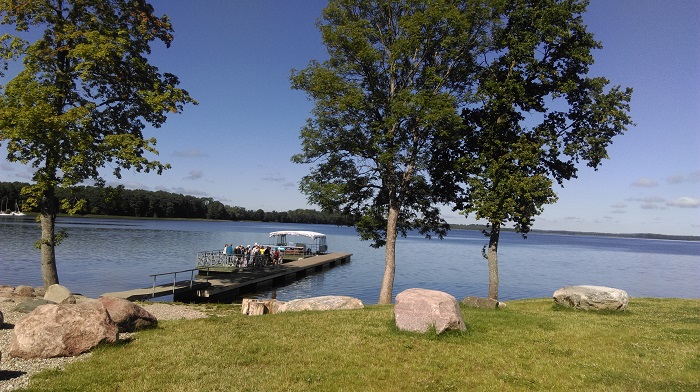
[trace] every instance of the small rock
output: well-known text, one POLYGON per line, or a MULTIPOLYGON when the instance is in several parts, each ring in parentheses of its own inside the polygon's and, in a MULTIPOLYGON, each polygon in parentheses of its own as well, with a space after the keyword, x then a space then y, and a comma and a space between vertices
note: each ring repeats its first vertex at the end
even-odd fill
POLYGON ((498 301, 494 299, 469 296, 462 299, 461 303, 469 307, 478 308, 496 308, 498 305, 498 301))
POLYGON ((39 287, 34 287, 34 290, 35 296, 39 297, 43 297, 45 295, 46 291, 46 289, 42 286, 37 286, 39 287))
POLYGON ((71 302, 72 292, 67 288, 59 284, 54 284, 49 286, 43 298, 48 301, 54 302, 55 303, 75 303, 75 299, 73 297, 71 302))
POLYGON ((12 296, 14 291, 14 287, 6 285, 0 285, 0 297, 8 297, 12 296))
POLYGON ((278 313, 280 308, 283 303, 274 299, 266 299, 262 300, 245 298, 242 301, 241 313, 245 315, 258 315, 271 314, 278 313))
POLYGON ((30 313, 38 307, 44 305, 50 304, 54 304, 53 302, 44 300, 45 299, 33 298, 35 299, 30 299, 19 303, 15 306, 13 310, 17 312, 24 313, 30 313))
POLYGON ((15 287, 13 292, 14 296, 21 297, 33 297, 35 296, 35 292, 33 287, 24 285, 20 285, 16 287, 15 287))
POLYGON ((100 297, 97 301, 104 305, 111 318, 117 325, 120 332, 131 332, 157 325, 157 318, 141 307, 125 299, 113 297, 100 297))

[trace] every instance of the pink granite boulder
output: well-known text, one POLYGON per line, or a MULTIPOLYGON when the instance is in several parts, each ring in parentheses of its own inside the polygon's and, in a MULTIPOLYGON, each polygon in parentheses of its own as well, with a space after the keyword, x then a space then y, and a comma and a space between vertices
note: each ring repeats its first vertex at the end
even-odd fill
POLYGON ((157 318, 143 308, 125 299, 107 296, 105 297, 100 297, 97 301, 103 304, 112 319, 118 326, 120 332, 129 332, 150 327, 157 325, 157 318))
POLYGON ((399 293, 396 297, 394 309, 395 320, 397 327, 401 330, 417 332, 426 332, 434 326, 436 333, 440 334, 446 330, 466 330, 466 326, 463 320, 462 313, 457 300, 452 296, 443 292, 416 288, 412 288, 399 293))
POLYGON ((48 358, 66 356, 75 356, 88 351, 103 342, 115 342, 118 337, 118 327, 111 319, 105 307, 99 302, 93 301, 79 304, 52 304, 40 306, 16 322, 9 351, 10 356, 27 359, 34 358, 48 358))

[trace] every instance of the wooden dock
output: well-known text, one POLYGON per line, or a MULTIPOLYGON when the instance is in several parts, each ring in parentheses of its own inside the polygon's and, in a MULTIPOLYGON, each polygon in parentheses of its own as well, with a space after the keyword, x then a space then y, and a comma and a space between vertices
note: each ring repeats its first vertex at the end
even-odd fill
POLYGON ((229 301, 243 293, 260 291, 273 286, 281 285, 298 280, 308 275, 349 262, 352 254, 344 253, 329 253, 305 258, 275 266, 267 267, 262 269, 244 268, 237 272, 227 273, 207 273, 203 270, 194 280, 187 280, 149 287, 119 292, 106 293, 102 296, 112 296, 132 300, 141 300, 173 294, 175 301, 191 302, 206 301, 214 302, 219 301, 229 301))
POLYGON ((352 254, 342 253, 329 253, 331 254, 319 255, 305 258, 275 266, 262 269, 245 269, 241 272, 226 274, 211 274, 207 280, 211 286, 196 290, 196 296, 201 300, 208 300, 215 301, 219 299, 230 299, 247 292, 261 291, 267 288, 299 280, 308 275, 349 262, 352 254))

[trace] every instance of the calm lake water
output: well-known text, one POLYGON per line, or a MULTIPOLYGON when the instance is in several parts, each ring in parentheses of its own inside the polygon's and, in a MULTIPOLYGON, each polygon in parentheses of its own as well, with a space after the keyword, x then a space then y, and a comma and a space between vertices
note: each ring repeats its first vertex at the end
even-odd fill
MULTIPOLYGON (((270 231, 290 229, 318 231, 327 234, 330 252, 352 252, 351 262, 276 289, 277 298, 283 301, 321 295, 347 295, 356 297, 369 304, 377 303, 384 267, 384 248, 372 249, 367 242, 360 241, 353 228, 331 226, 243 222, 183 221, 68 218, 60 217, 56 229, 65 229, 69 235, 56 251, 60 283, 75 292, 96 298, 103 293, 151 286, 153 274, 195 268, 197 251, 221 249, 226 242, 243 245, 268 242, 270 231)), ((503 233, 499 250, 500 298, 504 300, 551 296, 556 289, 569 285, 589 284, 622 288, 634 297, 700 298, 700 242, 634 239, 530 233, 526 240, 514 233, 503 233)), ((398 240, 394 295, 408 288, 417 287, 444 291, 460 299, 469 295, 486 296, 488 285, 487 262, 481 257, 481 249, 488 240, 478 231, 453 230, 444 240, 428 240, 417 234, 398 240)), ((33 247, 40 235, 39 225, 31 218, 0 218, 0 285, 42 285, 40 269, 40 252, 33 247)), ((255 294, 259 297, 269 297, 273 290, 255 294)), ((167 283, 171 277, 165 277, 157 283, 167 283)))

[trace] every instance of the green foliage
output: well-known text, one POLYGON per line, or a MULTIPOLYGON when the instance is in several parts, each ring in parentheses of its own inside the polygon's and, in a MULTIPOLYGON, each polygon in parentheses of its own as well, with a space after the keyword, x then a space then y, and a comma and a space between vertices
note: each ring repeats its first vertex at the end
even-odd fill
POLYGON ((293 157, 293 162, 312 164, 311 173, 303 178, 300 188, 311 203, 317 204, 325 210, 356 217, 356 228, 362 240, 370 240, 373 247, 386 246, 385 269, 379 303, 390 303, 395 267, 395 245, 397 236, 414 229, 427 236, 436 235, 441 238, 450 227, 441 217, 437 205, 450 198, 447 188, 435 183, 430 176, 432 156, 439 141, 461 126, 459 111, 460 100, 470 96, 471 77, 481 48, 480 37, 483 27, 480 1, 439 0, 377 1, 332 0, 324 10, 318 25, 329 56, 325 62, 312 61, 306 69, 292 72, 292 88, 305 91, 315 104, 311 117, 301 132, 302 152, 293 157))
POLYGON ((516 1, 495 1, 490 4, 496 18, 490 19, 487 33, 484 37, 485 53, 474 78, 474 100, 465 104, 462 111, 463 125, 462 132, 445 141, 434 158, 433 176, 442 180, 455 196, 456 209, 486 221, 489 227, 485 232, 489 239, 487 255, 490 274, 489 297, 498 298, 497 251, 501 226, 511 221, 516 231, 526 234, 545 205, 556 202, 557 198, 553 185, 575 178, 581 161, 595 169, 607 158, 607 147, 633 123, 628 115, 632 89, 608 88, 608 80, 602 77, 588 77, 589 67, 593 62, 592 51, 602 47, 586 29, 581 16, 587 5, 586 1, 572 0, 516 1))
POLYGON ((490 30, 486 59, 477 75, 476 103, 468 105, 462 113, 466 127, 461 143, 456 143, 454 152, 461 171, 458 178, 466 184, 464 197, 460 204, 463 210, 489 222, 493 226, 512 222, 517 231, 527 233, 544 205, 556 202, 557 198, 552 186, 576 177, 578 163, 584 160, 589 167, 597 168, 607 156, 607 146, 632 123, 628 115, 631 89, 622 89, 618 86, 606 89, 608 81, 603 77, 588 78, 589 67, 593 62, 592 51, 601 47, 583 23, 581 16, 588 2, 551 0, 535 2, 520 0, 500 3, 495 9, 499 16, 490 30))
POLYGON ((315 103, 311 118, 301 132, 303 152, 293 157, 293 161, 315 165, 299 186, 312 202, 327 210, 360 217, 356 226, 362 239, 370 240, 376 248, 386 243, 388 233, 395 231, 405 235, 408 230, 417 229, 427 235, 434 233, 442 237, 447 227, 434 206, 442 198, 426 175, 435 139, 459 126, 458 98, 466 93, 470 81, 465 77, 473 67, 474 43, 480 27, 466 2, 450 1, 379 1, 363 2, 339 0, 330 2, 324 11, 319 27, 330 58, 322 63, 312 61, 307 69, 292 72, 292 88, 305 91, 315 103), (388 214, 393 208, 398 214, 396 227, 389 227, 388 214))
MULTIPOLYGON (((97 2, 85 0, 55 0, 23 1, 1 0, 0 13, 2 25, 15 28, 19 32, 38 30, 43 32, 33 44, 4 33, 0 38, 0 57, 3 61, 3 71, 7 66, 6 61, 21 59, 24 67, 16 76, 5 84, 0 92, 0 142, 6 144, 8 161, 30 165, 34 170, 33 185, 23 189, 29 207, 39 207, 44 228, 41 245, 52 246, 55 215, 59 208, 56 190, 78 184, 89 179, 103 183, 99 170, 108 164, 118 178, 122 169, 160 173, 170 165, 148 158, 148 154, 157 155, 154 138, 144 139, 143 130, 149 125, 158 129, 165 121, 169 113, 179 113, 187 103, 196 103, 185 90, 178 88, 179 80, 173 74, 159 72, 145 57, 151 52, 150 42, 158 40, 169 46, 172 39, 172 27, 168 18, 155 16, 153 7, 143 0, 112 0, 97 2)), ((42 252, 45 284, 57 283, 53 248, 42 252)), ((82 207, 79 202, 73 206, 77 212, 82 207)))

